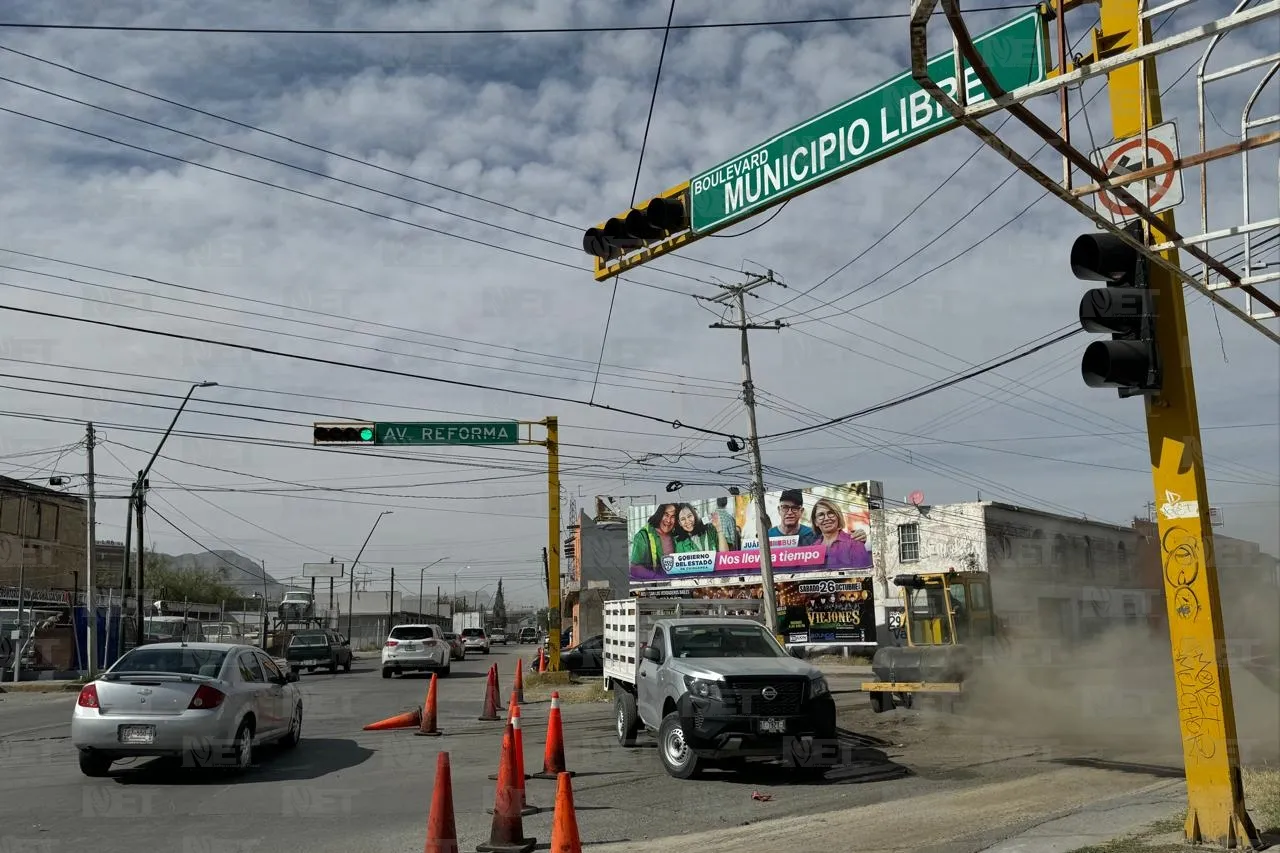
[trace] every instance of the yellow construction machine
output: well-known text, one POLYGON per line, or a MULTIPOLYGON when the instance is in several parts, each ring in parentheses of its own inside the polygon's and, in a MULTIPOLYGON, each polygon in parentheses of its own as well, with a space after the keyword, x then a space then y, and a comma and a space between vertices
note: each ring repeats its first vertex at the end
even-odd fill
POLYGON ((872 666, 876 681, 863 683, 860 688, 869 695, 875 712, 886 712, 898 706, 912 707, 915 693, 938 694, 955 698, 961 694, 963 683, 1000 636, 992 605, 988 575, 982 572, 950 572, 941 573, 897 575, 892 582, 902 590, 903 619, 906 635, 906 645, 880 647, 873 657, 872 666))

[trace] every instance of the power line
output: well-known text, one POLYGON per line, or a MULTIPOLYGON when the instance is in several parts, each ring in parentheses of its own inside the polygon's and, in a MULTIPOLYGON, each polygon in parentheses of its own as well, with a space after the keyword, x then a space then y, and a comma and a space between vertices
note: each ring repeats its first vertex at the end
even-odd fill
MULTIPOLYGON (((630 206, 634 207, 639 186, 647 143, 655 107, 658 90, 676 4, 676 0, 671 0, 666 27, 664 32, 648 109, 646 122, 640 147, 631 197, 630 206)), ((600 365, 603 363, 620 276, 616 276, 612 283, 611 294, 600 349, 595 380, 594 379, 590 398, 593 402, 598 385, 600 365)))
POLYGON ((730 434, 710 430, 657 416, 612 406, 560 396, 505 388, 460 380, 437 377, 369 365, 358 365, 331 359, 294 353, 167 331, 143 328, 104 321, 0 304, 0 309, 52 319, 59 319, 150 335, 207 344, 312 363, 439 383, 459 387, 498 392, 601 409, 641 419, 727 438, 734 437, 730 434))
POLYGON ((816 431, 861 417, 901 405, 947 388, 1034 354, 1080 333, 1082 329, 1073 329, 1045 342, 991 364, 917 390, 906 395, 808 427, 794 429, 761 436, 761 439, 773 439, 816 431))
MULTIPOLYGON (((820 18, 806 18, 757 21, 673 24, 666 27, 655 25, 629 25, 523 28, 453 28, 343 29, 256 27, 186 27, 151 25, 62 24, 53 23, 0 22, 0 29, 44 29, 51 30, 162 33, 277 35, 360 35, 371 36, 422 35, 517 35, 595 33, 646 32, 666 29, 683 30, 707 30, 741 28, 768 28, 908 19, 910 13, 882 13, 820 18)), ((1031 8, 1025 4, 973 7, 966 12, 1010 11, 1031 8)))

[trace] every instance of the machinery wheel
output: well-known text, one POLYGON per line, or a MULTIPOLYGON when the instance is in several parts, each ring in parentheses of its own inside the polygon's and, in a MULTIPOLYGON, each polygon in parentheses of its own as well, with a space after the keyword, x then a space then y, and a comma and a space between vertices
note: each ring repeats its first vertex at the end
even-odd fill
POLYGON ((891 710, 895 707, 893 697, 891 693, 883 691, 873 691, 869 693, 873 711, 876 713, 883 713, 891 710))
POLYGON ((624 747, 631 747, 635 746, 639 724, 635 696, 625 689, 615 689, 615 715, 616 731, 620 745, 624 747))
POLYGON ((684 780, 695 778, 702 771, 702 762, 685 740, 679 714, 673 711, 662 720, 658 733, 659 754, 664 768, 671 777, 684 780))
POLYGON ((914 706, 914 694, 910 693, 900 693, 891 697, 894 702, 898 706, 909 709, 914 706))

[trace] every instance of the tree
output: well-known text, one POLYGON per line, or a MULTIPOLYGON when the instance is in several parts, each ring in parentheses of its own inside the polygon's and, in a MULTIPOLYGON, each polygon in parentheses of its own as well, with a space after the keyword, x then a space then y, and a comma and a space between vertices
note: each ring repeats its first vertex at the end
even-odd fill
POLYGON ((188 601, 193 603, 214 604, 242 599, 243 593, 225 583, 216 572, 197 569, 177 569, 171 556, 147 551, 145 583, 148 590, 159 600, 188 601))
POLYGON ((507 624, 507 616, 504 591, 502 578, 498 582, 496 591, 491 604, 492 619, 495 625, 503 626, 507 624))

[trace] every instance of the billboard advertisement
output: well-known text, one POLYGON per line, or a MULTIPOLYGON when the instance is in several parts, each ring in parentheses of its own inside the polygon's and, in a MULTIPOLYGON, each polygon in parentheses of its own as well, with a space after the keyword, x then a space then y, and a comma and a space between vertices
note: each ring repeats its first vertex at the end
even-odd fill
MULTIPOLYGON (((778 630, 788 644, 821 643, 845 644, 876 643, 876 634, 872 580, 868 577, 861 577, 786 581, 775 583, 779 615, 778 630)), ((711 599, 762 599, 763 587, 756 583, 678 588, 640 588, 635 593, 644 597, 711 599)))
MULTIPOLYGON (((756 574, 760 572, 759 529, 755 502, 745 495, 718 498, 632 506, 628 512, 630 580, 635 584, 680 578, 756 574)), ((866 482, 766 492, 765 501, 772 565, 777 574, 789 573, 871 569, 870 516, 866 482)))

